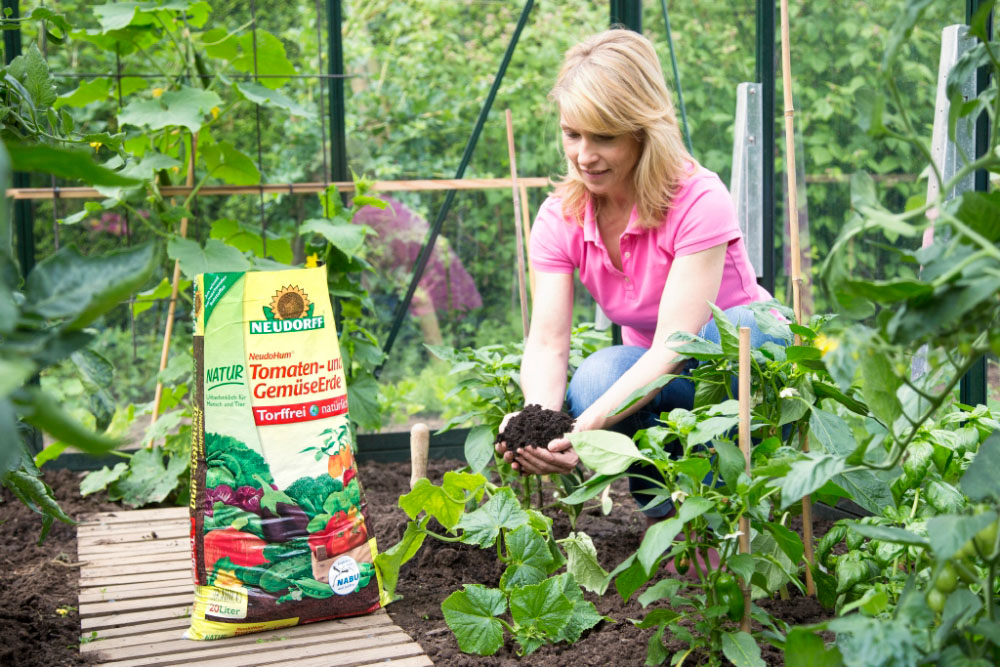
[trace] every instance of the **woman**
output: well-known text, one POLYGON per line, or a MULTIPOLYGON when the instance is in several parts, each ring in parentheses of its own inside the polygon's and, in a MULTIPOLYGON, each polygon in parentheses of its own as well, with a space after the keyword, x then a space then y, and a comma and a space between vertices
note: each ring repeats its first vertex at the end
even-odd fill
MULTIPOLYGON (((686 331, 719 341, 708 302, 716 303, 738 325, 752 327, 752 344, 758 346, 768 339, 759 332, 746 304, 771 298, 767 291, 757 285, 728 192, 716 175, 701 167, 685 149, 659 62, 651 42, 633 31, 613 29, 596 35, 569 50, 550 96, 558 106, 568 173, 540 209, 531 233, 530 257, 535 273, 532 323, 522 359, 521 383, 526 403, 560 411, 565 397, 577 431, 611 429, 631 435, 654 424, 662 411, 693 405, 693 383, 679 379, 650 394, 621 414, 610 416, 632 393, 663 375, 688 370, 667 341, 674 332, 686 331), (573 270, 579 270, 580 280, 611 320, 621 325, 624 345, 605 348, 585 359, 565 391, 572 322, 573 270)), ((526 474, 567 473, 579 462, 568 439, 561 438, 504 455, 514 468, 526 474)), ((643 510, 652 520, 668 514, 670 503, 643 510)))

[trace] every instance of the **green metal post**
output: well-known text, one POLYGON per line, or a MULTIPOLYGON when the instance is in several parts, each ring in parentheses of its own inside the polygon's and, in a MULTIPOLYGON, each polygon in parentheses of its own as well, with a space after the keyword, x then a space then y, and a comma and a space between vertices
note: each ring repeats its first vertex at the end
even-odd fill
POLYGON ((636 32, 642 33, 642 4, 641 0, 610 0, 610 25, 620 24, 636 32))
MULTIPOLYGON (((35 264, 35 249, 33 223, 33 208, 31 202, 26 200, 16 200, 13 204, 13 225, 16 238, 16 258, 20 266, 22 275, 26 277, 35 264)), ((12 30, 3 31, 4 45, 4 61, 7 66, 21 53, 22 49, 21 33, 19 28, 12 30)), ((2 6, 5 16, 10 12, 8 18, 15 19, 20 18, 19 5, 19 0, 2 0, 2 6)), ((17 188, 30 187, 30 179, 28 174, 21 172, 14 172, 12 179, 12 187, 17 188)))
POLYGON ((346 138, 346 124, 344 82, 344 65, 342 35, 342 0, 327 0, 328 42, 328 73, 334 75, 329 80, 329 91, 331 151, 331 176, 333 181, 351 181, 351 176, 348 168, 346 138))
POLYGON ((756 20, 757 26, 756 72, 756 81, 762 84, 762 143, 763 163, 762 186, 763 195, 762 208, 762 272, 761 283, 763 287, 773 294, 775 287, 775 245, 774 241, 775 195, 774 189, 775 171, 774 167, 775 83, 775 0, 757 0, 756 20))
MULTIPOLYGON (((455 180, 462 179, 469 163, 495 98, 534 4, 534 0, 526 0, 519 19, 501 62, 489 92, 482 106, 474 128, 468 140, 455 176, 455 180)), ((444 221, 452 205, 457 191, 453 189, 447 191, 445 200, 431 227, 429 235, 418 257, 407 292, 397 306, 389 333, 383 349, 387 359, 398 334, 404 317, 428 262, 444 221)), ((376 370, 376 377, 380 374, 385 361, 376 370)))
MULTIPOLYGON (((987 404, 987 362, 985 357, 980 357, 974 364, 960 382, 960 402, 969 405, 987 404)), ((983 156, 988 148, 990 128, 988 115, 983 111, 977 120, 975 128, 975 152, 976 158, 983 156)), ((990 66, 983 66, 977 73, 977 95, 987 89, 990 83, 990 66)), ((987 170, 981 169, 976 171, 974 184, 975 190, 985 192, 989 190, 989 180, 987 170)), ((975 13, 983 3, 982 0, 966 0, 966 24, 970 23, 975 13)), ((992 39, 993 33, 992 11, 987 23, 987 36, 992 39)))

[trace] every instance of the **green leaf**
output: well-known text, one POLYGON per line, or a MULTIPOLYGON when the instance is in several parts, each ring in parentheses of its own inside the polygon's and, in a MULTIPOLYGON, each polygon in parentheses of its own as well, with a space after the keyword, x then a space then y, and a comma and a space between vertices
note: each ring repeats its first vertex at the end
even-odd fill
POLYGON ((128 464, 124 461, 116 464, 113 469, 105 466, 102 469, 89 472, 80 483, 80 495, 86 496, 101 490, 103 490, 126 474, 128 470, 128 464))
POLYGON ((93 162, 88 152, 53 147, 43 144, 20 144, 11 142, 6 145, 11 158, 12 168, 17 171, 48 174, 68 180, 80 180, 90 185, 99 186, 130 186, 141 185, 139 181, 121 175, 93 162))
POLYGON ((148 279, 156 264, 155 246, 150 242, 130 249, 102 256, 82 257, 73 246, 65 246, 39 263, 28 276, 25 292, 26 300, 25 309, 46 318, 61 318, 66 320, 64 327, 70 331, 82 328, 123 301, 148 279))
POLYGON ((902 409, 896 393, 903 381, 897 375, 890 361, 884 354, 869 347, 865 347, 862 351, 862 359, 860 364, 863 382, 862 387, 862 393, 869 408, 880 421, 889 428, 902 413, 902 409))
POLYGON ((691 496, 684 500, 674 517, 650 526, 646 531, 636 555, 639 562, 648 574, 652 574, 653 568, 662 554, 671 548, 676 537, 688 522, 713 509, 714 505, 710 499, 700 496, 691 496))
POLYGON ((994 431, 983 443, 961 479, 960 485, 963 492, 973 501, 984 501, 990 498, 1000 499, 1000 477, 997 473, 1000 468, 1000 431, 994 431))
POLYGON ((255 185, 260 183, 261 175, 259 171, 251 158, 237 149, 229 142, 221 141, 213 145, 202 148, 201 153, 204 159, 210 175, 232 185, 255 185))
POLYGON ((428 535, 422 529, 431 518, 426 516, 419 524, 413 521, 408 522, 402 539, 390 548, 376 555, 374 563, 379 575, 378 579, 381 584, 388 603, 401 598, 395 594, 400 568, 414 556, 422 545, 428 535))
MULTIPOLYGON (((294 100, 278 90, 273 90, 255 82, 239 82, 234 84, 234 88, 239 92, 242 97, 252 103, 267 107, 280 109, 294 115, 309 119, 315 118, 315 114, 294 100)), ((360 205, 355 200, 355 206, 360 205)))
POLYGON ((231 61, 232 66, 239 71, 267 76, 261 79, 261 83, 268 88, 277 89, 284 85, 289 80, 280 76, 296 74, 295 66, 287 59, 285 48, 281 40, 265 30, 257 29, 253 34, 246 32, 235 39, 240 49, 240 55, 231 61))
POLYGON ((668 342, 675 343, 672 349, 682 357, 703 361, 726 358, 720 345, 686 332, 676 332, 669 337, 668 342))
POLYGON ((177 90, 168 91, 159 98, 151 99, 134 100, 119 112, 118 119, 120 125, 130 124, 155 130, 171 127, 185 127, 193 133, 198 132, 212 109, 222 106, 222 99, 213 91, 186 86, 182 86, 177 90))
POLYGON ((751 581, 756 567, 753 558, 750 554, 740 553, 729 557, 726 562, 727 569, 747 582, 751 581))
POLYGON ((804 546, 801 538, 795 532, 780 524, 775 522, 769 522, 765 524, 766 530, 771 534, 780 548, 788 557, 792 563, 797 564, 801 561, 804 550, 804 546))
POLYGON ((243 252, 250 252, 259 257, 269 256, 284 264, 291 265, 294 260, 294 256, 289 239, 267 232, 266 237, 266 249, 262 236, 254 230, 247 227, 232 219, 220 219, 212 223, 210 237, 217 239, 243 252))
POLYGON ((510 609, 514 622, 524 630, 537 632, 544 636, 556 636, 566 625, 573 610, 573 604, 563 593, 563 581, 559 578, 555 577, 538 584, 515 589, 510 596, 510 609))
POLYGON ((36 470, 17 469, 8 471, 0 476, 0 483, 9 488, 27 506, 45 517, 39 543, 43 541, 54 519, 70 524, 77 523, 64 512, 57 502, 51 489, 41 478, 36 470))
POLYGON ((348 403, 350 407, 350 418, 365 429, 376 429, 381 427, 381 412, 378 404, 379 388, 377 381, 368 373, 351 380, 348 387, 348 403))
POLYGON ((544 580, 553 569, 554 561, 549 551, 545 538, 528 525, 524 525, 506 533, 505 540, 507 549, 508 565, 500 580, 500 590, 508 591, 524 586, 537 584, 544 580))
POLYGON ((724 655, 737 667, 764 667, 765 663, 761 658, 760 648, 749 633, 743 632, 722 634, 722 646, 724 655))
POLYGON ((416 483, 411 491, 399 498, 399 505, 411 519, 416 519, 422 510, 437 520, 449 531, 455 527, 465 510, 465 495, 454 496, 448 493, 444 488, 433 485, 428 479, 422 478, 416 483))
POLYGON ((853 521, 846 523, 849 529, 870 539, 899 544, 924 547, 929 545, 929 539, 898 527, 859 523, 853 521))
POLYGON ((115 30, 119 30, 130 25, 135 16, 137 7, 145 3, 135 2, 114 2, 102 5, 95 6, 91 9, 97 17, 102 30, 106 33, 115 30))
POLYGON ((27 359, 19 358, 8 359, 6 358, 0 358, 0 398, 6 398, 16 390, 22 387, 36 371, 36 365, 27 359))
POLYGON ((790 470, 783 478, 776 480, 775 486, 781 488, 781 506, 783 510, 793 503, 799 501, 802 497, 815 491, 821 487, 828 481, 845 470, 846 466, 844 459, 829 455, 813 456, 794 462, 790 470))
POLYGON ((567 570, 584 589, 602 596, 608 584, 608 573, 599 563, 596 550, 591 539, 585 532, 570 532, 566 538, 556 541, 563 547, 568 561, 567 570))
POLYGON ((493 655, 503 645, 503 626, 497 618, 506 611, 507 607, 503 594, 500 590, 488 588, 478 584, 465 584, 464 590, 454 592, 443 601, 441 606, 445 621, 454 634, 461 650, 465 653, 481 655, 493 655))
POLYGON ((16 408, 22 419, 50 435, 58 441, 65 443, 92 454, 102 454, 116 448, 121 442, 95 433, 65 412, 55 399, 48 394, 35 388, 25 387, 14 394, 14 401, 16 408))
POLYGON ((844 664, 838 648, 834 647, 827 649, 823 639, 810 630, 798 628, 793 628, 787 635, 784 654, 786 667, 840 667, 844 664))
POLYGON ((672 598, 680 589, 683 584, 680 579, 671 579, 662 579, 651 586, 638 597, 638 601, 644 608, 660 600, 672 598))
POLYGON ((837 593, 840 594, 851 589, 856 584, 866 581, 869 576, 869 569, 867 564, 858 551, 852 551, 838 558, 835 568, 837 582, 837 593))
POLYGON ((889 485, 871 470, 856 470, 837 475, 831 479, 836 484, 847 492, 852 500, 873 514, 879 515, 886 507, 895 507, 895 502, 889 485))
POLYGON ((495 434, 492 426, 480 425, 470 429, 465 441, 464 450, 465 458, 472 472, 480 472, 485 469, 488 464, 493 461, 494 453, 494 442, 495 434))
POLYGON ((722 478, 731 489, 735 489, 741 474, 746 471, 746 459, 738 447, 732 443, 724 440, 718 440, 713 443, 714 450, 719 456, 719 472, 722 473, 722 478))
POLYGON ((50 74, 47 62, 35 42, 32 42, 26 52, 13 59, 8 66, 8 73, 21 83, 31 98, 31 102, 37 111, 42 112, 56 101, 57 97, 55 90, 54 80, 50 74))
POLYGON ((613 475, 624 471, 632 464, 639 461, 652 462, 640 453, 631 438, 617 432, 596 430, 572 433, 567 436, 584 465, 601 474, 613 475))
POLYGON ((8 398, 2 397, 0 402, 0 432, 6 434, 0 446, 0 475, 19 467, 23 456, 29 456, 19 431, 17 417, 13 404, 8 398))
POLYGON ((91 349, 86 348, 76 351, 71 355, 71 359, 88 383, 97 388, 108 388, 112 386, 114 367, 106 357, 91 349))
POLYGON ((489 547, 495 543, 501 528, 513 530, 527 523, 529 519, 527 514, 523 511, 513 491, 508 487, 502 487, 485 504, 474 511, 463 515, 457 527, 464 530, 462 541, 468 544, 475 544, 483 548, 489 547))
POLYGON ((366 236, 370 228, 363 225, 358 225, 342 221, 323 218, 313 218, 303 222, 299 229, 300 237, 311 233, 320 235, 336 248, 348 256, 357 256, 364 246, 366 236))
POLYGON ((195 240, 174 236, 167 243, 167 254, 172 259, 178 260, 182 271, 188 278, 193 279, 198 275, 203 273, 244 272, 250 268, 250 264, 241 252, 215 239, 208 239, 203 249, 195 240))
POLYGON ((941 515, 931 518, 927 523, 927 532, 931 547, 938 559, 945 559, 953 557, 957 551, 965 545, 974 535, 997 519, 996 512, 989 511, 971 516, 949 515, 941 515))
POLYGON ((574 643, 581 637, 583 632, 594 626, 604 618, 598 613, 594 604, 584 599, 582 590, 571 573, 565 573, 552 578, 557 581, 564 596, 569 600, 573 607, 566 624, 552 640, 574 643))
POLYGON ((694 429, 689 433, 688 442, 690 446, 705 444, 728 432, 738 425, 739 421, 739 416, 713 416, 698 422, 694 429))
POLYGON ((54 103, 53 108, 58 109, 64 106, 68 106, 76 108, 83 108, 92 103, 106 99, 110 93, 111 79, 106 77, 100 77, 89 81, 82 81, 76 89, 67 93, 60 95, 54 103))
POLYGON ((720 336, 720 341, 722 352, 731 359, 738 359, 739 355, 739 333, 736 325, 732 323, 721 309, 713 303, 709 303, 713 313, 713 319, 717 326, 720 336))
POLYGON ((34 458, 35 467, 41 468, 47 462, 55 460, 67 449, 68 445, 62 442, 55 442, 42 449, 34 458))
POLYGON ((167 454, 168 462, 164 464, 164 452, 158 447, 142 448, 136 451, 131 460, 129 474, 113 484, 125 503, 135 507, 164 501, 178 486, 181 476, 188 468, 188 458, 167 454))
POLYGON ((843 456, 847 456, 855 450, 858 444, 850 428, 841 417, 813 406, 810 421, 810 432, 827 453, 843 456))

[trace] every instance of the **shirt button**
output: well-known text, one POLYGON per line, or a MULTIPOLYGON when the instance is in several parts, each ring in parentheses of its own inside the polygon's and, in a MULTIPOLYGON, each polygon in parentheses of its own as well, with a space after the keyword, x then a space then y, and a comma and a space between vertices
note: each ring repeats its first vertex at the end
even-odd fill
POLYGON ((626 259, 630 258, 631 254, 630 252, 626 251, 624 254, 624 256, 626 259))
POLYGON ((628 283, 630 282, 630 279, 627 277, 625 277, 624 280, 627 284, 628 283))

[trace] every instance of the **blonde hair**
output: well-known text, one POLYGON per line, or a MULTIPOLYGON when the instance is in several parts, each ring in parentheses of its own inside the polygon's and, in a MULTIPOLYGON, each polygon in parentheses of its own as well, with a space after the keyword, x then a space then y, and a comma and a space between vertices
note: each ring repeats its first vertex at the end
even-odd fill
MULTIPOLYGON (((647 38, 630 30, 612 29, 590 37, 568 50, 550 97, 558 105, 560 112, 575 128, 589 132, 615 136, 630 133, 640 142, 640 156, 632 174, 639 224, 648 229, 661 224, 683 179, 694 160, 684 146, 670 94, 665 84, 662 69, 653 46, 647 38)), ((567 159, 567 174, 556 185, 555 192, 561 199, 564 214, 582 224, 584 210, 590 195, 574 165, 567 159)))

